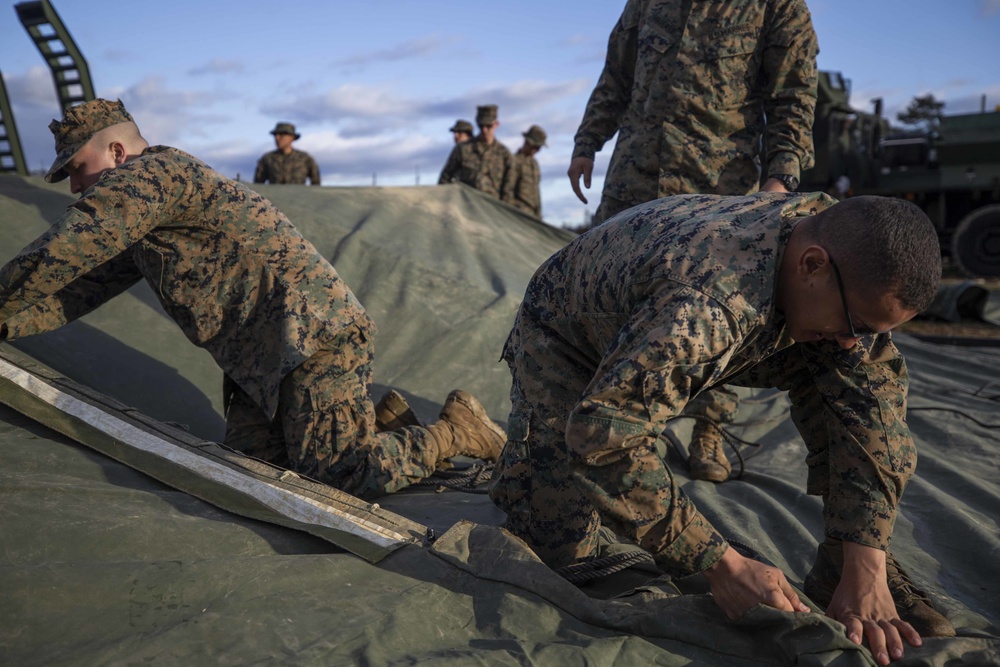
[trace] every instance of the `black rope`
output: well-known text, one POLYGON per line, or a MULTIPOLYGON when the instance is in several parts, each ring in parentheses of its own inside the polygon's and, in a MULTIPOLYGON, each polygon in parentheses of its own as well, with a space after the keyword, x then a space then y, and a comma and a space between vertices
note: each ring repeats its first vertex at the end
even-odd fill
POLYGON ((488 494, 488 489, 481 487, 490 481, 494 467, 493 463, 473 465, 464 469, 450 471, 438 470, 431 476, 414 483, 412 486, 436 486, 439 493, 449 489, 467 493, 480 494, 488 494))
POLYGON ((924 411, 938 411, 956 414, 965 418, 984 428, 991 429, 1000 429, 1000 424, 987 423, 982 421, 961 410, 950 408, 930 406, 920 406, 916 407, 908 407, 907 412, 924 411))
MULTIPOLYGON (((654 557, 647 551, 637 549, 590 560, 562 567, 554 570, 561 577, 574 584, 581 584, 608 576, 633 566, 642 564, 655 565, 654 557)), ((776 568, 772 562, 751 546, 735 539, 726 539, 727 543, 744 557, 750 558, 776 568)))
POLYGON ((555 572, 571 583, 578 584, 605 577, 637 564, 644 563, 652 564, 654 560, 652 555, 646 551, 636 550, 574 564, 556 569, 555 572))

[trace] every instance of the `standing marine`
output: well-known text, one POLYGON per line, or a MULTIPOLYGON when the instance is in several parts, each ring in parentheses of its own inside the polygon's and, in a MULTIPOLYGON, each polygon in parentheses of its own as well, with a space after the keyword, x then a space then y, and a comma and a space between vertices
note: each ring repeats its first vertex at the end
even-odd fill
POLYGON ((301 137, 292 123, 279 122, 271 132, 274 137, 276 149, 262 156, 257 164, 253 183, 292 184, 306 184, 307 180, 313 185, 321 185, 320 171, 316 162, 307 152, 297 150, 292 147, 293 142, 301 137))
POLYGON ((511 152, 494 136, 500 124, 497 115, 497 105, 483 105, 477 107, 476 123, 481 131, 473 140, 455 145, 439 177, 439 184, 461 182, 498 199, 503 199, 503 188, 512 160, 511 152))
POLYGON ((503 189, 504 201, 541 220, 540 169, 535 156, 546 144, 546 133, 539 125, 533 125, 523 134, 524 140, 522 146, 513 156, 512 163, 503 189))
MULTIPOLYGON (((608 168, 601 200, 591 224, 597 225, 629 207, 666 196, 699 193, 743 195, 757 191, 763 169, 765 191, 795 191, 802 171, 813 165, 812 128, 817 90, 817 40, 805 0, 712 0, 698 3, 681 0, 629 0, 609 39, 605 67, 590 98, 577 133, 568 175, 575 194, 586 204, 579 181, 589 188, 596 154, 617 131, 618 137, 608 168)), ((698 478, 721 483, 729 477, 731 465, 724 452, 721 425, 733 421, 738 398, 731 388, 721 387, 694 400, 687 413, 696 419, 689 448, 692 473, 698 478)))

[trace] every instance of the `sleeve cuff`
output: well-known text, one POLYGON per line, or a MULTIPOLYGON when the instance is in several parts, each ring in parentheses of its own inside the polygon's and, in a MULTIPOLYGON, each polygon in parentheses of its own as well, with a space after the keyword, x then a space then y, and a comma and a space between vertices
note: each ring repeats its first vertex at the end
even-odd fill
POLYGON ((688 576, 701 572, 715 564, 720 560, 729 547, 726 541, 699 512, 671 544, 653 556, 659 567, 676 576, 688 576))
POLYGON ((594 161, 597 149, 593 145, 577 143, 572 154, 571 158, 584 157, 594 161))
POLYGON ((779 175, 788 175, 800 180, 801 174, 800 158, 792 152, 779 152, 772 155, 769 161, 767 173, 768 176, 779 175))

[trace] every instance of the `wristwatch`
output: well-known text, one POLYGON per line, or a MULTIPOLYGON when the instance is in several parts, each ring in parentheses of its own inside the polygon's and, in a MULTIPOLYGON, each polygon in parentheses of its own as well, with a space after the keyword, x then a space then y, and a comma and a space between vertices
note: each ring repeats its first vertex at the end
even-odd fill
POLYGON ((769 177, 777 180, 782 183, 789 192, 795 191, 799 184, 799 179, 793 175, 783 174, 775 174, 773 175, 769 175, 769 177))

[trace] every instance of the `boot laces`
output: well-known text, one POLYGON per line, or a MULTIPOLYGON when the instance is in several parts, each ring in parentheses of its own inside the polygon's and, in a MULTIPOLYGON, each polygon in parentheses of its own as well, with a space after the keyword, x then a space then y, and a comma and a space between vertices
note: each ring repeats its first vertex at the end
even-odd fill
POLYGON ((888 586, 895 599, 898 595, 897 603, 909 608, 920 602, 932 606, 931 601, 925 592, 916 587, 905 571, 899 565, 891 555, 887 562, 888 586))

